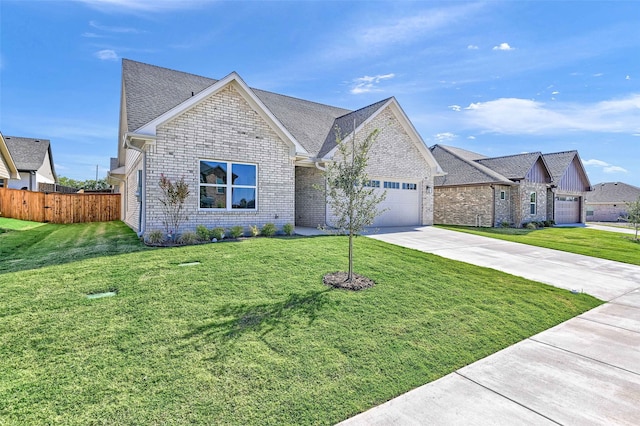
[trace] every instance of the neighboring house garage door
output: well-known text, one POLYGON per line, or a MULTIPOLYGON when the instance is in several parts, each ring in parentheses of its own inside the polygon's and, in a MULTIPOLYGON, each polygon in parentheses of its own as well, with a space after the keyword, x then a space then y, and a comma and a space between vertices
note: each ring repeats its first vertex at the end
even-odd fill
POLYGON ((579 223, 581 218, 580 211, 580 197, 561 196, 556 198, 555 207, 555 223, 560 224, 579 223))
POLYGON ((373 186, 380 188, 379 191, 386 191, 386 199, 377 207, 380 209, 388 209, 375 219, 374 226, 378 227, 391 226, 409 226, 420 225, 420 218, 421 204, 419 184, 414 182, 400 181, 388 181, 381 179, 371 181, 373 186))

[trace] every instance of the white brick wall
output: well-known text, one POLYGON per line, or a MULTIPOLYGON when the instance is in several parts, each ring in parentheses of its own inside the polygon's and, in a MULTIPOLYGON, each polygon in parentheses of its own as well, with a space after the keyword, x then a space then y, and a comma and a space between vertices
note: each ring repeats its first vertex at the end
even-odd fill
POLYGON ((183 114, 158 127, 156 144, 147 154, 147 209, 146 232, 164 228, 162 224, 163 217, 158 200, 162 194, 158 185, 162 173, 174 182, 183 176, 189 187, 190 193, 185 206, 188 219, 180 231, 194 231, 197 225, 229 227, 236 225, 262 225, 271 221, 279 228, 286 223, 294 223, 294 167, 289 155, 289 148, 260 116, 246 102, 233 85, 229 85, 183 114), (258 211, 208 211, 199 209, 199 159, 231 161, 258 164, 258 211))

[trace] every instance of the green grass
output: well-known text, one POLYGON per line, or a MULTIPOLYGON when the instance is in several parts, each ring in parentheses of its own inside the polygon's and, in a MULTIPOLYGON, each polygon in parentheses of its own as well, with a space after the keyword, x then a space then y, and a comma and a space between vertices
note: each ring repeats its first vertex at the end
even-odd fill
POLYGON ((45 225, 45 224, 38 222, 25 221, 16 219, 0 217, 0 234, 3 230, 5 231, 22 230, 26 230, 34 228, 45 225))
MULTIPOLYGON (((0 274, 0 424, 107 424, 237 424, 242 425, 333 424, 433 380, 602 303, 586 294, 576 294, 509 275, 360 237, 355 242, 356 271, 375 280, 375 287, 359 292, 330 289, 321 283, 323 274, 345 268, 347 244, 346 237, 258 238, 235 242, 152 250, 134 244, 135 236, 117 223, 38 228, 21 233, 34 249, 32 268, 0 274), (43 248, 63 252, 67 246, 84 248, 75 261, 61 254, 61 264, 43 248), (86 294, 117 288, 118 296, 89 300, 86 294), (102 241, 102 256, 88 250, 92 240, 102 241), (40 243, 33 243, 30 232, 42 236, 40 243)), ((2 256, 0 262, 5 271, 14 266, 2 256)), ((11 233, 0 235, 0 245, 4 248, 4 240, 11 233)))
POLYGON ((631 264, 640 265, 640 243, 633 240, 633 235, 585 228, 557 227, 532 230, 520 228, 484 228, 438 225, 438 227, 509 241, 516 242, 579 254, 631 264))

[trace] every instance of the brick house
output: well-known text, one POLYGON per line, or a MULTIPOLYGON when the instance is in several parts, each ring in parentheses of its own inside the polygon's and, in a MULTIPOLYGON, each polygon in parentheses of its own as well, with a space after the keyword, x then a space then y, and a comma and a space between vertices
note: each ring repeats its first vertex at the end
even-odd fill
POLYGON ((433 222, 433 178, 442 171, 395 98, 389 98, 355 111, 326 105, 251 88, 235 72, 217 80, 124 59, 122 63, 122 81, 118 157, 113 161, 109 179, 123 195, 122 220, 140 234, 163 229, 158 182, 162 173, 173 180, 183 177, 189 186, 190 194, 185 205, 188 219, 182 230, 194 230, 197 225, 229 227, 236 225, 261 225, 270 222, 281 228, 286 223, 313 227, 330 222, 331 215, 324 196, 315 186, 324 184, 322 169, 333 160, 336 149, 335 129, 339 128, 346 141, 355 133, 361 138, 377 127, 382 132, 370 152, 371 159, 369 172, 373 185, 387 191, 386 212, 379 217, 375 225, 427 225, 433 222))
POLYGON ((572 223, 584 221, 584 193, 589 189, 589 183, 576 151, 547 154, 538 152, 491 158, 469 151, 445 145, 434 145, 430 150, 447 175, 435 177, 434 210, 434 223, 459 225, 493 227, 506 222, 518 226, 531 221, 555 220, 559 223, 572 223))
POLYGON ((590 193, 586 203, 586 217, 588 221, 593 221, 614 222, 618 221, 627 214, 627 203, 635 201, 640 197, 640 188, 620 182, 605 182, 594 185, 592 192, 590 193))

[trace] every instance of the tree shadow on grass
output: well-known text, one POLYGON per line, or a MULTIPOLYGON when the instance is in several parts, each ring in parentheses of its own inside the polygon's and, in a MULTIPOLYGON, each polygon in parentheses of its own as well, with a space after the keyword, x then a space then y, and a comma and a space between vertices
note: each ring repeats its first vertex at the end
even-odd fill
POLYGON ((235 342, 246 334, 254 334, 264 342, 268 344, 264 338, 268 334, 277 330, 285 330, 289 328, 292 322, 301 319, 306 319, 308 324, 312 324, 322 309, 330 302, 327 293, 333 290, 329 288, 302 294, 291 294, 287 299, 270 303, 229 305, 212 311, 212 318, 218 318, 195 328, 182 337, 186 340, 185 345, 198 346, 215 343, 216 351, 210 359, 217 360, 232 352, 235 342))

